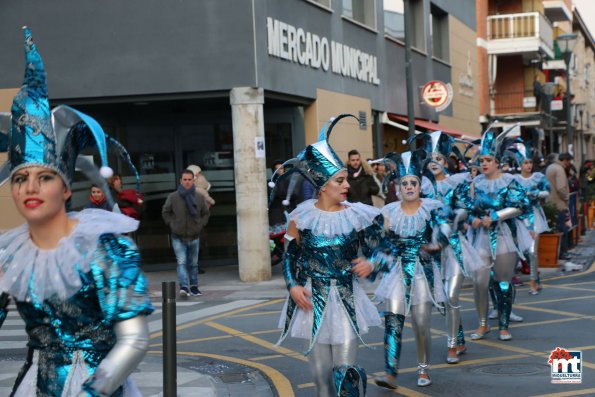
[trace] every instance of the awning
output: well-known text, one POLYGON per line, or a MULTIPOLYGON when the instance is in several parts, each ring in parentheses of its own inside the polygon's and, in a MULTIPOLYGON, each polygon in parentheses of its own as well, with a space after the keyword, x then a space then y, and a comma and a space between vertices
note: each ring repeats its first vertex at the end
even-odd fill
MULTIPOLYGON (((415 119, 415 124, 417 127, 431 131, 441 131, 450 135, 457 138, 461 138, 464 134, 462 132, 451 129, 439 124, 420 119, 415 119)), ((401 123, 405 123, 405 127, 408 122, 407 116, 398 115, 387 113, 389 119, 396 122, 401 123)))

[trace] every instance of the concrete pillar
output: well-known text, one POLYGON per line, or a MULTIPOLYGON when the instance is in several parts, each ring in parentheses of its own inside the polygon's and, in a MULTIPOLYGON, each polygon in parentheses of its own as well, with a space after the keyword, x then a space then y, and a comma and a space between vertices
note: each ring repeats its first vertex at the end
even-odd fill
POLYGON ((266 159, 263 146, 259 151, 256 142, 260 140, 264 146, 264 118, 263 114, 264 92, 262 88, 242 87, 236 87, 230 91, 230 101, 232 108, 235 182, 237 217, 239 275, 242 281, 251 282, 269 280, 271 276, 271 265, 268 232, 268 210, 266 168, 266 159))

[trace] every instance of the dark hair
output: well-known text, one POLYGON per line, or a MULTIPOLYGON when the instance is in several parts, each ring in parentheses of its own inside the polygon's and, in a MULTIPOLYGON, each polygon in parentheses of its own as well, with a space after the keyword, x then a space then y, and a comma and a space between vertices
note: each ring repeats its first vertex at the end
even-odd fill
POLYGON ((193 180, 194 178, 194 173, 190 170, 186 169, 182 171, 179 176, 179 179, 182 179, 183 177, 183 175, 187 174, 192 175, 193 180))
POLYGON ((279 159, 277 159, 273 161, 271 165, 271 170, 274 174, 275 170, 275 166, 278 164, 282 166, 283 165, 283 161, 279 159))
POLYGON ((95 184, 92 184, 91 187, 91 189, 96 188, 101 190, 101 187, 95 184))
POLYGON ((355 149, 353 149, 348 152, 348 158, 349 158, 353 155, 360 155, 359 151, 355 149))
POLYGON ((558 161, 572 160, 573 158, 573 156, 569 153, 561 153, 558 158, 560 160, 558 161))

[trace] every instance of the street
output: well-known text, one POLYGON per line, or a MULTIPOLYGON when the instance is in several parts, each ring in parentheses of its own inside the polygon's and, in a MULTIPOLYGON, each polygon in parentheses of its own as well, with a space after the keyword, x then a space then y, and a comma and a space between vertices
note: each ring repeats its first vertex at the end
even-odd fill
MULTIPOLYGON (((560 275, 552 273, 544 281, 542 294, 535 296, 529 295, 527 285, 518 289, 514 312, 526 318, 523 323, 513 323, 511 329, 514 339, 510 342, 499 342, 495 328, 484 340, 474 341, 467 338, 468 351, 458 365, 445 364, 445 318, 434 310, 432 329, 433 336, 431 377, 434 384, 424 389, 415 386, 416 356, 411 324, 407 320, 400 367, 399 388, 394 392, 381 389, 370 382, 367 396, 401 395, 410 396, 494 396, 595 395, 595 340, 594 336, 595 272, 592 266, 588 271, 560 275), (557 347, 582 351, 582 384, 551 384, 547 356, 557 347)), ((277 273, 270 287, 262 288, 261 299, 255 297, 259 292, 253 288, 205 284, 203 297, 180 300, 177 305, 178 392, 180 396, 252 395, 257 396, 313 396, 314 388, 304 354, 305 344, 289 337, 280 347, 274 346, 279 336, 277 323, 284 301, 282 284, 277 273)), ((8 395, 24 357, 26 336, 19 315, 12 309, 0 333, 0 396, 8 395)), ((145 396, 158 396, 162 390, 161 343, 161 300, 156 295, 153 299, 157 311, 150 318, 151 341, 149 353, 133 377, 145 396)), ((372 377, 383 372, 382 329, 373 329, 363 338, 372 349, 360 346, 359 361, 372 377)), ((462 316, 467 336, 477 324, 471 290, 468 286, 462 293, 462 316)), ((497 327, 496 320, 492 320, 492 327, 497 327)))

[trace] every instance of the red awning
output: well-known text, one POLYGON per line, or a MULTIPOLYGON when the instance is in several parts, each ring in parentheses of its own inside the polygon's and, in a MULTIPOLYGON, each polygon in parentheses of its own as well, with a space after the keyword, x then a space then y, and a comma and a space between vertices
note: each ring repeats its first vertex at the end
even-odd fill
MULTIPOLYGON (((464 133, 448 128, 440 124, 435 123, 420 119, 415 119, 415 125, 421 128, 431 131, 441 131, 450 135, 456 138, 461 138, 464 134, 464 133)), ((388 116, 391 120, 407 124, 408 120, 407 116, 398 115, 387 113, 388 116)))

